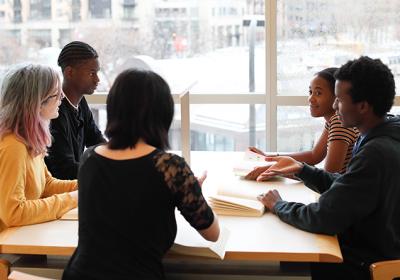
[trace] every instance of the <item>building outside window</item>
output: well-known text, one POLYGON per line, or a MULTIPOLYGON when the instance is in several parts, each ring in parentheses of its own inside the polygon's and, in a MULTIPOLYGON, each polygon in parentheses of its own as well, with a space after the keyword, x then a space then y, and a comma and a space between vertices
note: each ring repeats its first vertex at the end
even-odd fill
MULTIPOLYGON (((376 1, 370 0, 355 0, 350 2, 342 0, 278 0, 274 1, 254 0, 95 0, 16 0, 0 2, 0 35, 3 39, 0 43, 0 77, 12 64, 27 61, 50 64, 56 67, 57 54, 65 44, 73 40, 81 40, 93 45, 98 52, 101 65, 100 82, 96 95, 88 98, 92 103, 105 103, 105 95, 117 74, 128 67, 140 67, 154 70, 164 77, 171 87, 176 103, 176 113, 170 136, 173 150, 181 149, 181 119, 178 95, 190 86, 191 150, 243 150, 251 144, 264 149, 283 151, 298 151, 310 149, 323 129, 324 121, 310 117, 307 99, 309 83, 315 73, 323 68, 342 65, 348 60, 364 55, 380 58, 391 68, 398 84, 400 77, 400 26, 399 22, 400 2, 395 0, 376 1)), ((105 126, 104 104, 92 104, 101 127, 105 126)))
POLYGON ((111 0, 89 0, 89 11, 92 18, 110 18, 111 16, 111 0))

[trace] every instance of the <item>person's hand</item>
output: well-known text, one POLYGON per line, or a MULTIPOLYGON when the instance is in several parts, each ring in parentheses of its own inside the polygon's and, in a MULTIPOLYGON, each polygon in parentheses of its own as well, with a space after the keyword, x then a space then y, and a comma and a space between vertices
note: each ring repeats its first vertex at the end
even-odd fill
POLYGON ((203 171, 202 175, 199 177, 196 176, 196 178, 198 181, 200 186, 202 186, 203 183, 207 177, 207 171, 205 171, 207 170, 203 171))
POLYGON ((248 180, 255 180, 264 172, 272 165, 267 165, 269 166, 262 166, 256 167, 245 176, 244 178, 248 180))
POLYGON ((266 193, 259 195, 257 198, 260 202, 264 204, 265 207, 273 213, 275 213, 274 208, 274 207, 277 202, 282 200, 282 199, 279 193, 276 189, 272 190, 271 190, 266 193))
POLYGON ((68 193, 71 197, 73 199, 76 201, 78 201, 78 191, 76 190, 74 191, 72 191, 68 193))
POLYGON ((270 179, 271 177, 278 176, 284 176, 289 177, 295 175, 299 173, 303 167, 303 164, 297 161, 290 157, 286 156, 276 156, 272 157, 266 157, 265 160, 268 161, 276 161, 276 163, 272 165, 257 177, 257 181, 264 181, 270 179))
POLYGON ((248 148, 249 150, 253 152, 261 155, 266 156, 266 154, 262 151, 255 147, 252 146, 248 148))

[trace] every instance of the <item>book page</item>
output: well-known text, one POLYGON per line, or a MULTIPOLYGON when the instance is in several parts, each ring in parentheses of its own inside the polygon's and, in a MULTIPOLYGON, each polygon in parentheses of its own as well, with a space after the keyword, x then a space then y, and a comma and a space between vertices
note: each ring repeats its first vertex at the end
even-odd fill
POLYGON ((220 195, 258 201, 257 196, 276 188, 279 192, 283 200, 301 202, 306 204, 314 202, 318 199, 318 195, 313 191, 308 189, 305 191, 300 186, 304 185, 302 182, 286 178, 280 177, 270 178, 272 179, 265 182, 252 181, 236 177, 224 179, 214 183, 217 190, 217 194, 220 195))
POLYGON ((215 242, 207 241, 199 234, 197 230, 192 227, 184 218, 179 212, 176 212, 176 218, 178 229, 177 234, 174 245, 171 249, 171 251, 181 254, 187 255, 208 257, 215 258, 223 259, 225 255, 225 249, 226 243, 229 237, 229 232, 226 228, 222 227, 220 229, 220 234, 219 239, 215 242))
POLYGON ((265 192, 266 188, 265 185, 259 182, 242 179, 238 178, 234 178, 225 182, 220 182, 218 185, 218 192, 217 190, 218 195, 228 196, 233 197, 253 200, 257 201, 257 196, 265 192))
POLYGON ((244 154, 244 158, 242 158, 246 161, 250 161, 263 162, 265 163, 265 156, 263 155, 261 155, 250 150, 246 150, 244 154))
POLYGON ((276 161, 270 162, 265 161, 265 156, 259 154, 251 151, 250 150, 246 150, 244 154, 244 155, 243 159, 235 163, 233 167, 233 172, 236 176, 240 176, 243 177, 249 174, 254 168, 259 167, 270 166, 277 162, 274 162, 276 161))
POLYGON ((215 195, 215 196, 209 196, 210 204, 216 213, 221 215, 240 216, 245 216, 258 217, 262 216, 265 211, 264 205, 260 202, 255 200, 245 199, 234 197, 215 195))

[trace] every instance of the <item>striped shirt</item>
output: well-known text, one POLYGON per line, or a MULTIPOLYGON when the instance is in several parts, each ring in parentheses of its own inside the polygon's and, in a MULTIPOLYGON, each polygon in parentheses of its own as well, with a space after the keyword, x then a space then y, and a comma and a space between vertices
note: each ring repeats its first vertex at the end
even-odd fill
POLYGON ((347 128, 343 127, 342 123, 338 115, 336 113, 330 118, 329 122, 325 122, 325 128, 328 133, 328 149, 329 151, 330 144, 334 141, 344 141, 349 144, 348 147, 343 165, 339 172, 340 173, 344 173, 351 158, 352 154, 353 147, 359 135, 359 131, 355 128, 347 128))

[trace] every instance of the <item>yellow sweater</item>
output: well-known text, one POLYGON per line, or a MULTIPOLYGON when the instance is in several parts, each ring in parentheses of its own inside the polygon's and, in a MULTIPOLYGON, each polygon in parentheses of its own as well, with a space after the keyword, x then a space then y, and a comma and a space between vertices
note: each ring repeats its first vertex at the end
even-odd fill
POLYGON ((77 202, 66 192, 72 191, 77 188, 77 180, 59 180, 52 177, 46 166, 42 155, 32 157, 29 153, 26 145, 22 142, 13 134, 7 134, 0 142, 0 232, 7 227, 24 225, 38 223, 57 219, 69 210, 77 206, 77 202))

